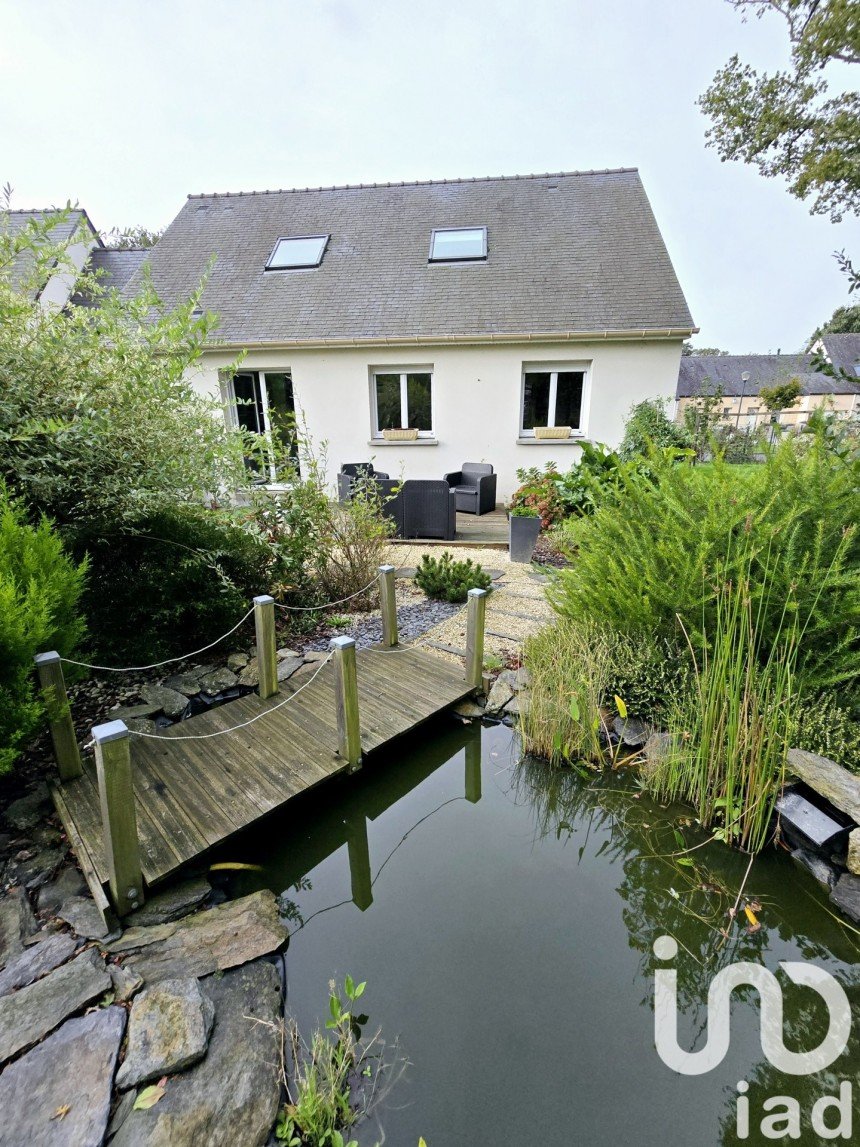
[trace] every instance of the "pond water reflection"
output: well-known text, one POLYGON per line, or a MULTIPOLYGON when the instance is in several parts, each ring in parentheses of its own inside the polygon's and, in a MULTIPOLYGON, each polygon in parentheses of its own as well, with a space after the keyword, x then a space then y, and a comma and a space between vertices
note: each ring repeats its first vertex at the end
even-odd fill
MULTIPOLYGON (((819 1095, 836 1093, 840 1080, 852 1080, 860 1106, 860 1051, 856 1037, 828 1071, 806 1078, 781 1075, 763 1058, 759 1038, 758 996, 749 988, 735 993, 730 1052, 716 1070, 698 1077, 680 1077, 663 1064, 654 1047, 652 944, 662 934, 677 938, 679 1043, 692 1051, 706 1041, 708 984, 722 966, 741 959, 762 962, 774 972, 781 960, 811 960, 838 977, 856 1009, 860 980, 855 964, 860 939, 838 919, 812 879, 776 850, 755 860, 745 893, 759 903, 760 931, 735 926, 728 940, 719 935, 745 876, 748 858, 705 840, 683 809, 660 809, 641 795, 630 777, 584 775, 520 757, 516 735, 507 729, 440 723, 386 757, 374 757, 362 771, 299 803, 230 849, 230 858, 264 864, 264 872, 237 874, 232 891, 237 895, 263 885, 284 896, 294 926, 286 959, 290 1008, 307 1032, 321 1017, 329 979, 348 973, 368 981, 365 1008, 387 1037, 397 1036, 411 1064, 375 1124, 358 1128, 361 1147, 381 1139, 400 1147, 414 1147, 422 1134, 430 1147, 512 1144, 571 1145, 705 1145, 774 1142, 759 1130, 762 1101, 781 1094, 801 1101, 804 1144, 821 1141, 809 1131, 809 1111, 819 1095), (739 1141, 735 1129, 736 1084, 748 1080, 752 1132, 739 1141), (678 864, 679 834, 688 853, 678 864)), ((798 1051, 816 1045, 826 1031, 827 1012, 813 990, 790 985, 786 986, 785 1044, 798 1051)))

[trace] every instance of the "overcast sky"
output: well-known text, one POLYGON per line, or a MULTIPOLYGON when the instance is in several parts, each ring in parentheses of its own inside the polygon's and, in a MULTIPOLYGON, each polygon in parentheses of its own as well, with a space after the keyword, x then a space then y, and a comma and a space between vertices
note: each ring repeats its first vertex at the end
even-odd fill
POLYGON ((695 341, 737 352, 793 350, 848 297, 831 252, 844 247, 860 256, 860 229, 854 219, 835 226, 786 194, 783 185, 739 164, 723 164, 704 144, 705 121, 694 102, 733 51, 757 66, 778 67, 788 55, 780 18, 744 23, 725 0, 421 0, 84 0, 0 0, 0 180, 14 187, 13 207, 28 208, 78 200, 100 229, 136 224, 160 229, 176 215, 187 193, 638 166, 701 335, 695 341))

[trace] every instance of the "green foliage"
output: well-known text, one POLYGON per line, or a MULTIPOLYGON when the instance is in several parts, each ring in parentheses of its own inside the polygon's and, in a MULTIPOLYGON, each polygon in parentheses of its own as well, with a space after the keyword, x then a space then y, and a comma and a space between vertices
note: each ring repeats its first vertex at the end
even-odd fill
POLYGON ((622 464, 619 455, 602 444, 593 444, 585 440, 581 445, 579 458, 564 475, 557 480, 556 487, 566 515, 575 514, 591 514, 602 501, 606 490, 616 482, 619 468, 622 464))
POLYGON ((812 213, 829 215, 834 222, 860 207, 860 152, 856 146, 860 133, 860 96, 853 90, 828 98, 828 84, 823 72, 832 61, 860 64, 860 20, 854 0, 728 0, 745 15, 777 12, 786 19, 791 49, 791 68, 771 74, 761 74, 734 55, 716 76, 698 103, 712 123, 706 134, 708 145, 716 148, 722 160, 737 160, 757 166, 762 176, 786 178, 791 193, 799 199, 813 198, 812 213))
POLYGON ((717 587, 713 619, 708 628, 705 647, 695 666, 695 686, 674 705, 669 717, 667 750, 649 764, 645 783, 661 801, 690 800, 702 824, 711 827, 717 838, 757 853, 765 844, 774 805, 783 778, 790 735, 795 726, 797 656, 805 619, 798 612, 791 586, 780 585, 770 569, 760 570, 754 540, 749 536, 740 544, 738 556, 714 571, 717 587), (770 633, 765 647, 758 628, 761 598, 772 594, 780 617, 776 634, 770 633), (753 595, 751 575, 759 582, 753 595), (789 596, 779 596, 785 587, 789 596))
POLYGON ((163 234, 163 230, 151 230, 141 225, 122 228, 113 228, 101 236, 107 247, 116 250, 124 250, 154 247, 163 234))
POLYGON ((70 655, 84 636, 84 626, 78 614, 78 600, 85 582, 86 563, 75 564, 67 556, 49 521, 44 517, 34 526, 27 522, 22 507, 9 497, 0 481, 0 774, 9 771, 21 746, 33 734, 42 711, 33 686, 33 658, 37 653, 56 650, 62 655, 70 655))
POLYGON ((714 347, 695 347, 688 341, 683 342, 681 351, 682 357, 701 356, 718 356, 723 357, 728 356, 730 352, 714 347))
POLYGON ((643 633, 615 642, 603 701, 608 704, 615 696, 623 698, 628 713, 647 722, 659 724, 674 704, 685 696, 690 687, 693 674, 688 653, 680 644, 670 640, 657 638, 650 634, 643 633))
POLYGON ((721 387, 704 388, 685 405, 683 412, 683 426, 691 447, 695 452, 697 459, 703 460, 721 448, 725 448, 726 441, 731 437, 731 429, 722 422, 723 392, 721 387))
POLYGON ((827 757, 860 774, 860 716, 855 705, 854 711, 841 702, 841 693, 827 692, 818 696, 803 697, 797 707, 794 725, 790 738, 792 746, 827 757))
MULTIPOLYGON (((180 503, 127 522, 124 532, 107 535, 96 530, 75 532, 76 547, 89 555, 91 577, 82 601, 99 657, 124 663, 138 663, 178 654, 206 644, 233 626, 249 608, 251 596, 268 590, 274 571, 273 551, 253 524, 226 512, 180 503)), ((251 629, 239 633, 250 639, 251 629)))
POLYGON ((536 467, 518 469, 516 473, 520 486, 513 494, 510 504, 509 511, 517 516, 540 516, 542 529, 547 529, 564 516, 564 506, 558 488, 558 482, 561 477, 554 462, 547 462, 543 470, 536 467))
POLYGON ((809 340, 808 347, 812 346, 823 335, 833 333, 860 333, 860 304, 838 306, 834 311, 830 319, 825 322, 814 331, 809 340))
POLYGON ((802 391, 801 383, 796 378, 787 382, 769 387, 760 387, 759 396, 766 408, 772 412, 778 412, 789 409, 794 406, 802 391))
POLYGON ((662 397, 638 402, 632 406, 625 422, 625 432, 618 454, 623 461, 639 456, 647 456, 653 447, 664 447, 676 449, 688 449, 691 445, 689 437, 684 428, 671 420, 666 413, 666 402, 662 397))
POLYGON ((707 466, 678 466, 656 455, 652 460, 652 481, 645 482, 621 472, 618 485, 591 517, 571 521, 566 528, 569 541, 579 549, 575 563, 558 574, 550 591, 558 613, 575 624, 589 622, 629 638, 647 631, 659 639, 679 642, 682 622, 696 651, 703 651, 714 628, 719 588, 714 574, 721 569, 723 581, 737 581, 740 572, 734 565, 750 544, 755 554, 749 589, 755 601, 757 644, 767 658, 781 631, 783 604, 791 599, 807 622, 797 665, 807 689, 819 690, 840 685, 855 691, 860 681, 860 574, 858 462, 847 450, 840 456, 821 434, 788 440, 767 451, 764 464, 746 468, 733 467, 719 458, 707 466))
POLYGON ((361 1103, 353 1099, 353 1078, 372 1078, 382 1070, 381 1062, 362 1043, 362 1030, 369 1017, 355 1013, 355 1005, 364 992, 366 983, 356 983, 347 975, 344 985, 344 1000, 336 989, 334 982, 330 983, 328 1035, 318 1029, 313 1033, 309 1048, 304 1044, 294 1023, 289 1028, 295 1075, 295 1100, 287 1103, 279 1117, 275 1132, 277 1139, 291 1147, 358 1147, 356 1140, 344 1140, 343 1132, 368 1111, 368 1101, 361 1103))
POLYGON ((470 559, 463 561, 455 561, 450 551, 444 551, 439 560, 424 553, 416 570, 415 582, 429 597, 450 602, 463 602, 467 600, 468 591, 473 588, 488 590, 493 582, 480 565, 470 559))

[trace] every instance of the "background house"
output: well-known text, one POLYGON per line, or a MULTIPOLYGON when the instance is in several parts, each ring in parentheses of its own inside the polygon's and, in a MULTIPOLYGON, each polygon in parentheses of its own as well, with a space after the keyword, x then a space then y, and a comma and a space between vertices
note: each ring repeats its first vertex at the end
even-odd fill
POLYGON ((839 371, 847 372, 851 378, 836 377, 814 370, 813 354, 791 355, 696 355, 683 357, 680 362, 676 395, 678 420, 682 421, 684 408, 702 394, 712 394, 718 390, 722 395, 722 421, 744 431, 769 422, 775 417, 786 426, 802 426, 808 421, 811 411, 825 404, 839 415, 847 417, 860 412, 860 334, 824 335, 815 348, 839 371), (801 388, 801 395, 793 407, 774 416, 764 406, 760 397, 761 388, 785 384, 796 379, 801 388))
MULTIPOLYGON (((68 212, 49 229, 47 238, 53 245, 70 241, 66 253, 70 265, 50 268, 37 285, 29 282, 34 263, 31 252, 23 252, 17 257, 12 267, 12 282, 16 289, 24 289, 44 307, 64 307, 71 301, 77 277, 93 253, 102 249, 104 245, 85 210, 77 208, 68 212)), ((57 213, 54 209, 40 210, 5 210, 0 213, 0 226, 7 228, 12 235, 25 229, 31 223, 43 223, 57 213)))
MULTIPOLYGON (((296 410, 316 442, 327 441, 330 464, 375 458, 377 467, 396 475, 434 479, 468 461, 489 461, 499 473, 499 496, 506 499, 517 485, 517 467, 572 463, 584 438, 616 444, 622 435, 624 417, 633 401, 675 393, 682 341, 696 330, 637 171, 628 170, 200 196, 191 196, 147 259, 155 288, 168 305, 187 299, 212 264, 201 305, 219 315, 220 325, 193 381, 202 392, 223 397, 228 417, 264 434, 270 431, 275 413, 296 410), (570 426, 562 441, 538 442, 534 427, 570 426), (383 431, 411 427, 419 431, 415 442, 388 442, 383 431), (242 351, 241 370, 230 368, 242 351)), ((133 293, 142 272, 134 272, 124 288, 133 293)))

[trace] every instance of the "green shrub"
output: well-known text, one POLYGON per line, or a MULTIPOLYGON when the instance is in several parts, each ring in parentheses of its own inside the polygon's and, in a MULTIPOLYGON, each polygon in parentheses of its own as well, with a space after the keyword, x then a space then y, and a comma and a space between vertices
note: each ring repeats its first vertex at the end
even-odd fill
POLYGON ((618 484, 592 516, 567 522, 564 535, 577 549, 576 561, 554 581, 550 596, 559 614, 575 623, 594 622, 601 628, 631 638, 644 632, 675 643, 682 641, 681 621, 696 652, 702 652, 715 625, 719 570, 724 581, 738 581, 750 545, 754 553, 750 577, 759 647, 766 659, 783 626, 782 612, 789 601, 805 620, 798 663, 804 689, 815 692, 840 685, 854 696, 860 679, 860 549, 857 527, 860 504, 856 466, 833 453, 821 435, 802 441, 790 439, 769 450, 762 465, 740 469, 718 459, 708 466, 679 466, 655 453, 649 461, 651 482, 620 470, 618 484))
POLYGON ((658 725, 673 705, 686 695, 692 683, 693 673, 688 651, 681 645, 668 639, 656 638, 648 634, 641 634, 616 641, 605 690, 605 701, 610 704, 615 696, 622 699, 629 715, 658 725))
POLYGON ((493 582, 480 565, 469 560, 456 562, 449 551, 445 551, 438 560, 424 553, 415 575, 415 582, 429 597, 450 602, 463 602, 467 600, 468 591, 473 588, 488 590, 493 582))
POLYGON ((594 444, 586 441, 581 444, 579 460, 555 483, 565 514, 590 514, 601 502, 606 489, 615 483, 621 460, 619 455, 602 444, 594 444))
POLYGON ((825 693, 815 697, 803 698, 797 708, 795 724, 790 737, 792 746, 827 757, 860 774, 860 720, 857 713, 841 704, 839 694, 825 693))
MULTIPOLYGON (((253 595, 267 592, 272 578, 273 553, 265 538, 255 528, 229 512, 180 503, 173 507, 138 519, 124 531, 110 535, 100 532, 75 538, 89 555, 91 570, 89 585, 82 602, 89 624, 92 642, 101 658, 130 664, 179 654, 206 644, 231 628, 248 609, 253 595)), ((251 641, 252 626, 237 636, 251 641)))
POLYGON ((626 460, 639 456, 647 456, 654 447, 666 447, 680 449, 690 449, 693 444, 689 433, 685 428, 669 419, 666 413, 666 402, 662 397, 638 402, 632 406, 625 422, 625 432, 618 453, 621 459, 626 460))
POLYGON ((22 508, 8 496, 4 486, 0 482, 0 773, 8 771, 14 763, 21 745, 34 733, 42 711, 33 684, 33 657, 40 652, 56 650, 62 655, 70 655, 84 635, 84 625, 78 614, 78 602, 86 577, 86 563, 75 564, 65 555, 60 541, 45 517, 34 526, 27 523, 22 508))

